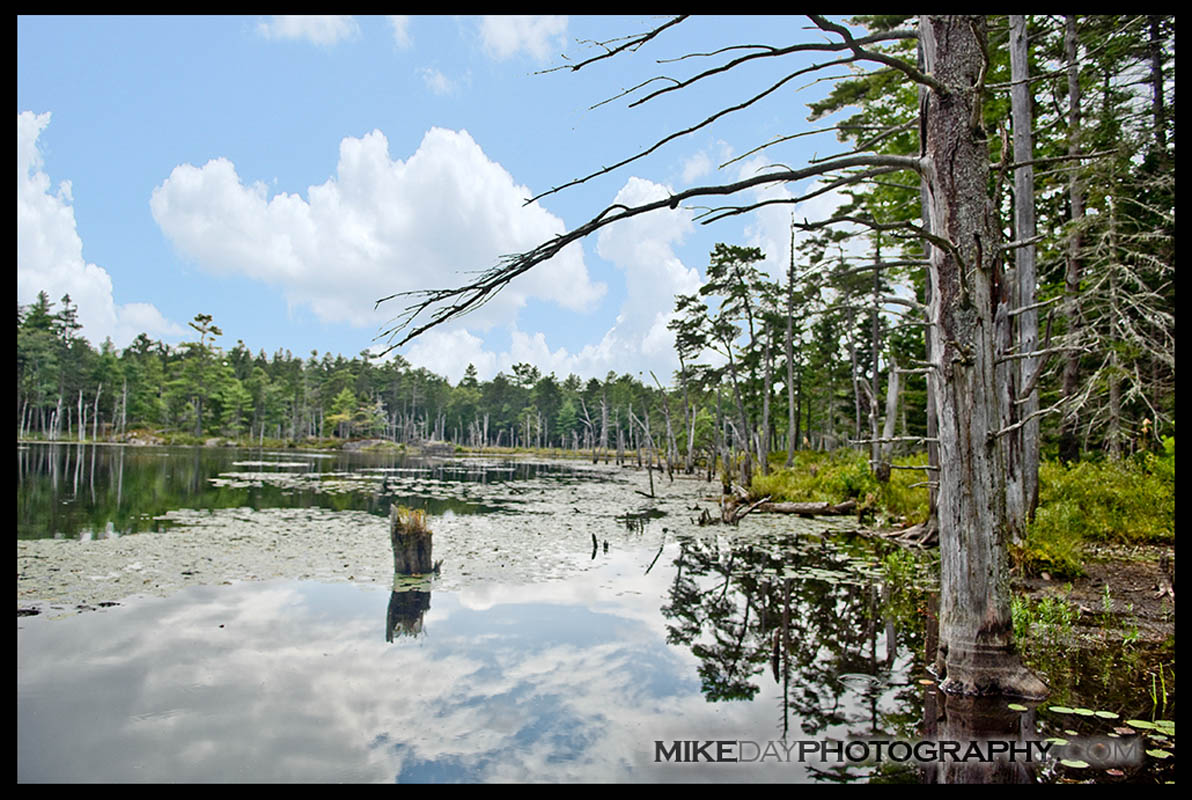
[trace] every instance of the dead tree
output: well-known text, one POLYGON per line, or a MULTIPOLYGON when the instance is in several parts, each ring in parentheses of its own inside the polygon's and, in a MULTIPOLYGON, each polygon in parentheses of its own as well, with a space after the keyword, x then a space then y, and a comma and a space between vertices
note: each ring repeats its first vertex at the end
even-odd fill
MULTIPOLYGON (((820 159, 802 168, 779 167, 727 184, 693 187, 650 203, 609 206, 587 222, 524 253, 506 257, 464 286, 420 292, 389 330, 394 347, 485 302, 515 278, 551 259, 565 247, 617 222, 691 201, 734 197, 751 189, 830 176, 827 186, 848 186, 897 171, 920 176, 925 190, 925 225, 902 222, 886 224, 840 216, 824 224, 863 224, 874 230, 895 230, 930 241, 929 386, 939 419, 939 513, 941 565, 940 641, 937 662, 946 691, 964 694, 998 694, 1043 697, 1047 688, 1023 666, 1014 646, 1010 609, 1008 540, 1023 521, 1014 517, 1005 500, 1007 485, 1023 476, 1009 473, 1005 449, 1010 435, 1030 421, 1006 403, 1018 404, 1018 392, 1003 383, 1012 356, 997 349, 1014 300, 1003 267, 1004 254, 989 192, 988 146, 982 124, 981 107, 989 61, 984 16, 922 16, 915 30, 882 31, 861 37, 823 16, 809 16, 820 35, 816 41, 785 46, 719 50, 728 61, 683 80, 672 79, 635 102, 641 103, 755 60, 809 52, 829 54, 824 62, 794 69, 770 88, 691 127, 672 133, 640 153, 540 194, 536 199, 622 168, 681 136, 702 129, 723 115, 744 109, 800 77, 842 64, 868 63, 895 70, 925 88, 920 106, 920 153, 914 156, 856 152, 820 159), (919 36, 922 45, 923 69, 872 47, 876 44, 919 36)), ((798 203, 825 190, 816 186, 792 198, 729 200, 700 212, 699 221, 707 223, 778 203, 798 203)), ((650 41, 682 18, 567 67, 575 70, 650 41)))

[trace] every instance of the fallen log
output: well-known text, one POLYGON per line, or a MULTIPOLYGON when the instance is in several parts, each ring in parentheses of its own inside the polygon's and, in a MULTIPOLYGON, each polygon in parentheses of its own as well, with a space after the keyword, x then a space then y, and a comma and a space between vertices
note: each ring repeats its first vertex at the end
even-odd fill
POLYGON ((842 503, 836 504, 825 502, 805 502, 801 503, 789 502, 766 502, 759 505, 755 510, 765 513, 779 513, 796 514, 804 516, 829 515, 847 515, 855 512, 857 508, 857 502, 851 499, 842 503))

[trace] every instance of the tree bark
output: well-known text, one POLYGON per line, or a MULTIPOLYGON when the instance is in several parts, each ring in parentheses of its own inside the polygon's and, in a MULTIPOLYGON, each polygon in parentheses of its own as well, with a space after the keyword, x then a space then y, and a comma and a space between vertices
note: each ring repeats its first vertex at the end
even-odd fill
POLYGON ((787 468, 792 467, 798 436, 798 419, 794 378, 793 349, 794 261, 795 231, 792 214, 790 261, 788 269, 787 304, 785 342, 786 377, 788 400, 788 417, 787 456, 785 464, 787 468))
POLYGON ((1008 543, 1015 524, 1006 505, 1009 462, 999 428, 1008 394, 999 377, 995 344, 1000 338, 996 322, 1006 319, 1005 305, 1010 299, 998 255, 999 232, 988 191, 988 151, 980 116, 980 94, 987 64, 984 16, 922 16, 919 26, 926 69, 944 89, 928 91, 921 113, 925 147, 923 165, 932 234, 951 246, 932 247, 929 270, 934 289, 929 310, 931 349, 936 367, 929 382, 938 409, 940 460, 939 514, 941 565, 940 644, 936 665, 945 692, 961 694, 998 694, 1043 698, 1047 687, 1023 666, 1014 644, 1010 607, 1008 543))
MULTIPOLYGON (((1032 104, 1033 96, 1029 81, 1029 54, 1026 16, 1010 14, 1011 76, 1012 82, 1013 154, 1015 164, 1033 160, 1032 126, 1033 122, 1032 104)), ((1012 413, 1028 420, 1014 435, 1021 443, 1021 502, 1024 506, 1022 517, 1032 519, 1038 501, 1039 419, 1030 417, 1039 409, 1038 390, 1033 388, 1022 403, 1011 402, 1012 413)), ((1033 165, 1015 169, 1015 239, 1020 242, 1034 238, 1036 231, 1035 190, 1033 165)), ((1025 309, 1034 305, 1036 292, 1036 252, 1033 244, 1015 248, 1016 308, 1025 309)), ((1037 351, 1038 327, 1038 311, 1032 308, 1015 315, 1018 328, 1016 342, 1019 354, 1037 351)), ((1037 356, 1016 359, 1018 388, 1027 388, 1037 367, 1037 356)), ((1015 528, 1016 537, 1025 537, 1025 529, 1015 528)), ((1014 458, 1014 448, 1010 447, 1009 456, 1014 458)))
MULTIPOLYGON (((1082 324, 1077 304, 1083 269, 1080 255, 1082 244, 1080 226, 1084 217, 1084 194, 1078 170, 1072 169, 1069 178, 1069 197, 1071 228, 1067 248, 1063 310, 1068 326, 1068 337, 1074 341, 1080 338, 1082 324)), ((1077 55, 1076 19, 1072 14, 1066 18, 1065 49, 1067 64, 1069 120, 1068 139, 1068 152, 1070 156, 1078 156, 1080 152, 1081 108, 1081 93, 1077 55)), ((1063 461, 1070 462, 1079 459, 1078 421, 1075 409, 1070 407, 1063 415, 1060 430, 1059 455, 1063 461)), ((1074 349, 1066 354, 1062 379, 1062 396, 1066 399, 1074 398, 1079 388, 1079 372, 1080 356, 1074 349)))
POLYGON ((435 569, 432 559, 432 534, 425 526, 425 516, 423 512, 400 509, 395 505, 391 505, 390 518, 391 543, 394 557, 394 570, 396 575, 408 575, 431 574, 435 569))

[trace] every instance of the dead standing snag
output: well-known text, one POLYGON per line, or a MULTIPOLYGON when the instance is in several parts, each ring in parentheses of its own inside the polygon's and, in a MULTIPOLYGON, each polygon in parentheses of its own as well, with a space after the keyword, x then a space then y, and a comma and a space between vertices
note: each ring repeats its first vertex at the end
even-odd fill
MULTIPOLYGON (((615 222, 701 198, 734 195, 754 188, 824 177, 840 184, 860 183, 888 170, 912 171, 924 184, 924 226, 899 223, 930 241, 929 390, 939 417, 939 530, 942 561, 939 666, 945 678, 942 688, 955 693, 1043 697, 1047 688, 1022 665, 1014 646, 1010 610, 1008 537, 1025 523, 1006 502, 1006 488, 1023 482, 1021 460, 1008 461, 1009 429, 1001 423, 1020 416, 1004 403, 1017 397, 1000 383, 1010 370, 999 368, 1001 328, 1010 317, 1000 254, 1000 234, 989 193, 988 148, 980 116, 988 59, 984 16, 921 16, 918 31, 893 31, 858 39, 845 27, 818 15, 809 19, 829 40, 777 48, 765 48, 658 91, 675 91, 748 60, 811 51, 848 54, 847 61, 872 61, 900 72, 923 88, 920 110, 920 155, 845 154, 798 169, 780 168, 735 183, 692 188, 640 206, 612 205, 582 225, 523 254, 505 257, 466 286, 413 293, 414 301, 385 333, 397 347, 430 328, 478 308, 516 277, 545 262, 566 247, 615 222), (881 40, 920 37, 925 69, 868 47, 881 40), (416 321, 425 312, 430 320, 416 321)), ((630 163, 674 139, 755 103, 795 76, 845 62, 837 60, 799 68, 766 91, 662 139, 638 155, 546 192, 573 186, 630 163)), ((701 221, 750 211, 776 201, 764 200, 716 210, 701 221)), ((786 202, 796 203, 814 194, 814 189, 786 202)), ((839 217, 824 224, 847 222, 839 217)))

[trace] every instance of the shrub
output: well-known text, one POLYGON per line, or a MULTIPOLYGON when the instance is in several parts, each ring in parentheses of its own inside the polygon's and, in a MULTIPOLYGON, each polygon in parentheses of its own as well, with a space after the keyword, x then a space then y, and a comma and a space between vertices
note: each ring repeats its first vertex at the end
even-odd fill
POLYGON ((1019 564, 1032 574, 1047 572, 1056 577, 1075 577, 1083 574, 1082 555, 1084 541, 1120 543, 1161 543, 1174 541, 1174 437, 1166 437, 1162 455, 1148 453, 1139 458, 1116 461, 1087 461, 1071 465, 1048 460, 1040 465, 1040 500, 1035 519, 1028 527, 1026 541, 1013 553, 1019 564))

